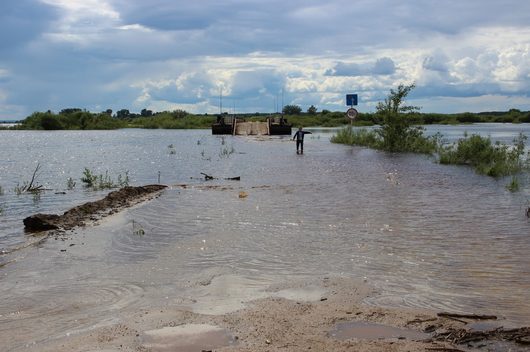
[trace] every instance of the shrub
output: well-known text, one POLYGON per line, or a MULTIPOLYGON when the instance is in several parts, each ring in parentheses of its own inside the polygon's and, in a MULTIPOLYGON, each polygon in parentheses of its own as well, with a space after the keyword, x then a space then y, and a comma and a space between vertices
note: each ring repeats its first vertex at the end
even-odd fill
POLYGON ((351 145, 357 145, 371 147, 379 150, 379 145, 380 141, 375 131, 364 129, 354 129, 350 126, 349 126, 338 131, 336 135, 332 136, 331 141, 333 143, 337 143, 351 145))
POLYGON ((461 139, 454 145, 439 148, 439 163, 446 164, 470 165, 479 173, 494 177, 499 177, 508 175, 512 175, 527 167, 528 163, 528 156, 525 157, 525 142, 527 137, 521 133, 514 141, 514 146, 512 147, 498 142, 494 143, 488 138, 474 134, 461 139))

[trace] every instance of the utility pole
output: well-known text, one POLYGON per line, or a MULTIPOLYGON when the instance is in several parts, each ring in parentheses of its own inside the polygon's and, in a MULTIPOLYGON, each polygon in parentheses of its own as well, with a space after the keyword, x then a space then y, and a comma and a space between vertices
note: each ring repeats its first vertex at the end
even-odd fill
POLYGON ((222 116, 222 85, 220 88, 220 104, 219 106, 220 112, 219 112, 222 116))
POLYGON ((282 117, 283 115, 283 86, 282 88, 282 117))

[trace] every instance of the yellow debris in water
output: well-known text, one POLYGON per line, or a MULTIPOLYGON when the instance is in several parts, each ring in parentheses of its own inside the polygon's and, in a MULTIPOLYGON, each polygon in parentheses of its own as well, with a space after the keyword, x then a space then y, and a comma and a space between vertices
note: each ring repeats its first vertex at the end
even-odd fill
POLYGON ((239 198, 246 198, 248 196, 247 192, 243 191, 240 191, 239 194, 239 198))

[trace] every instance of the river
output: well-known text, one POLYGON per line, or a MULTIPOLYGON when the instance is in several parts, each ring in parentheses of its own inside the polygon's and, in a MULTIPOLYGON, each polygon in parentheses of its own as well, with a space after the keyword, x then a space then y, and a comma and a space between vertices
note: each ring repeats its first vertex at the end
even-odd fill
MULTIPOLYGON (((187 300, 193 290, 189 283, 223 275, 237 275, 239 292, 230 298, 239 303, 275 282, 313 276, 341 275, 360 279, 377 288, 379 293, 366 300, 370 304, 471 312, 491 312, 519 325, 530 322, 530 221, 525 215, 530 195, 528 180, 522 179, 522 190, 513 194, 504 188, 510 179, 495 179, 477 174, 469 167, 438 165, 432 157, 407 154, 393 154, 329 143, 333 129, 314 129, 306 136, 305 155, 296 155, 294 143, 287 137, 251 137, 212 136, 209 130, 145 130, 130 129, 113 131, 0 131, 0 184, 2 188, 0 224, 0 275, 0 335, 6 336, 19 329, 30 337, 10 337, 3 341, 12 350, 22 349, 28 344, 60 336, 65 331, 82 331, 117 318, 123 310, 137 309, 162 300, 169 305, 194 304, 187 300), (80 179, 85 168, 113 177, 128 172, 132 186, 161 182, 170 186, 159 198, 126 211, 97 226, 77 230, 66 238, 50 239, 37 246, 28 245, 38 239, 23 232, 22 218, 37 212, 60 213, 76 205, 103 197, 108 191, 91 191, 83 188, 80 179), (38 197, 16 194, 12 189, 30 179, 37 164, 41 166, 36 181, 48 190, 38 197), (241 176, 241 181, 216 180, 205 183, 200 172, 221 178, 241 176), (75 179, 76 187, 67 190, 67 178, 75 179), (146 234, 139 236, 133 226, 141 226, 146 234), (240 199, 239 192, 249 195, 240 199)), ((485 124, 460 126, 428 126, 427 134, 441 133, 451 142, 466 132, 477 133, 508 143, 521 132, 530 135, 530 125, 485 124)), ((225 300, 220 296, 209 299, 225 300)))

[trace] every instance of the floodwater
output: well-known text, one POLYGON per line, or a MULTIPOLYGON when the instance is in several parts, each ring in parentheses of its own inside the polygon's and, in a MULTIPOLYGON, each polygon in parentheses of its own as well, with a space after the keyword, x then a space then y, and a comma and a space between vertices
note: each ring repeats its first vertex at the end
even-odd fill
MULTIPOLYGON (((216 314, 243 307, 241 303, 260 296, 269 285, 286 280, 338 275, 361 279, 376 287, 379 293, 366 300, 370 304, 426 308, 438 310, 498 315, 516 324, 528 325, 530 318, 530 221, 524 214, 530 199, 529 181, 522 178, 522 191, 513 194, 504 188, 510 179, 494 179, 476 174, 468 167, 439 165, 429 156, 387 154, 363 148, 330 144, 331 129, 314 129, 314 134, 306 136, 305 155, 296 155, 294 143, 287 137, 213 137, 208 130, 188 131, 146 130, 38 132, 34 131, 0 131, 0 209, 0 307, 0 341, 10 351, 113 323, 128 312, 155 305, 184 306, 202 313, 216 314), (71 236, 52 238, 38 245, 28 245, 39 239, 23 232, 22 218, 38 212, 60 213, 76 205, 103 197, 106 192, 84 190, 79 179, 85 166, 101 175, 107 171, 113 179, 127 171, 133 186, 160 182, 171 186, 160 197, 103 221, 100 226, 77 230, 71 236), (14 186, 29 180, 38 162, 42 165, 36 181, 49 190, 38 197, 14 194, 14 186), (201 172, 221 178, 241 176, 241 181, 203 181, 201 172), (76 179, 76 187, 70 191, 66 187, 68 177, 76 179), (143 236, 132 229, 141 225, 143 236), (205 295, 203 287, 213 288, 205 295), (238 198, 242 190, 248 197, 238 198)), ((448 140, 475 131, 509 143, 520 131, 530 136, 530 125, 429 126, 428 133, 447 132, 448 140)))

